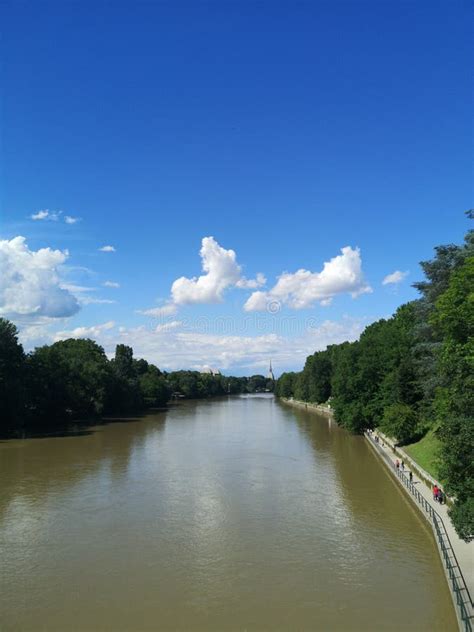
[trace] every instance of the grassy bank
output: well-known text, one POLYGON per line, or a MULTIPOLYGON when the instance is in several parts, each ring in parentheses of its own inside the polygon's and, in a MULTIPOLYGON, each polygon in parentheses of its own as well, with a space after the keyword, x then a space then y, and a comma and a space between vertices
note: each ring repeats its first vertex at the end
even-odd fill
POLYGON ((441 446, 440 440, 436 436, 434 428, 428 432, 420 441, 404 446, 403 447, 404 451, 411 457, 424 469, 436 479, 440 481, 439 468, 439 453, 441 446))

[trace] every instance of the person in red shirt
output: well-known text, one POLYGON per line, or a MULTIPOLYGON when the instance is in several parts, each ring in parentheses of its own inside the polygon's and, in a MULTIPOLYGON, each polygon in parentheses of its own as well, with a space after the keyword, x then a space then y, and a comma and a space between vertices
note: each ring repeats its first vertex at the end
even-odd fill
POLYGON ((435 484, 433 488, 433 498, 436 502, 437 500, 438 488, 436 484, 435 484))

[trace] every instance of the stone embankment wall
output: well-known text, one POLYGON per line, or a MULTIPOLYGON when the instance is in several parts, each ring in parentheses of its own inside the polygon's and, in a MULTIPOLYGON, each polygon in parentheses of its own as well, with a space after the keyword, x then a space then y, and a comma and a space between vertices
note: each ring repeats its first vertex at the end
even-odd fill
POLYGON ((327 405, 310 403, 295 399, 291 398, 285 398, 281 397, 280 400, 285 403, 299 408, 309 410, 313 410, 326 415, 333 419, 333 412, 331 408, 327 405))

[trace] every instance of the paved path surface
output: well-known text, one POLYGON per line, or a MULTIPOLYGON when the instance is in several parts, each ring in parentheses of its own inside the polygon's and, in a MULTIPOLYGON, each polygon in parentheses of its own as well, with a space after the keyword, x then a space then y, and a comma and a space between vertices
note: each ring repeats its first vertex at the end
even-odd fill
MULTIPOLYGON (((472 602, 472 598, 474 595, 474 541, 467 543, 460 539, 455 530, 448 515, 448 507, 439 503, 434 501, 431 488, 413 472, 413 478, 412 482, 414 487, 424 499, 442 519, 446 533, 449 539, 450 543, 458 564, 460 568, 472 602)), ((378 434, 376 433, 366 433, 367 438, 379 451, 386 461, 390 462, 395 470, 397 458, 401 465, 401 459, 385 441, 383 437, 379 436, 377 443, 374 437, 378 434)), ((406 466, 403 471, 400 464, 400 469, 406 476, 406 482, 408 482, 410 469, 406 466)))

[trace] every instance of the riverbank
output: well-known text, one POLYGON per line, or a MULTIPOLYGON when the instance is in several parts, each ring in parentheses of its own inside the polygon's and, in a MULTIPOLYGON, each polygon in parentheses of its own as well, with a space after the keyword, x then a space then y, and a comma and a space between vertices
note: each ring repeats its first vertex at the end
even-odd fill
MULTIPOLYGON (((443 488, 443 484, 424 468, 411 456, 390 437, 383 433, 378 428, 376 432, 383 442, 389 446, 393 454, 397 456, 405 462, 413 472, 413 473, 418 475, 430 491, 435 484, 440 488, 443 488)), ((452 497, 447 497, 449 507, 453 504, 454 500, 452 497)))
POLYGON ((292 398, 287 398, 279 397, 279 401, 292 406, 308 410, 313 410, 324 414, 328 416, 334 421, 333 411, 329 406, 321 404, 317 404, 306 402, 292 398))
POLYGON ((408 495, 432 527, 435 538, 458 618, 460 629, 470 631, 474 629, 474 609, 472 599, 474 592, 474 541, 467 543, 458 536, 448 515, 448 506, 434 501, 431 489, 428 485, 433 479, 411 459, 406 461, 412 469, 396 467, 401 458, 407 454, 401 454, 394 445, 389 443, 388 438, 377 432, 366 432, 365 437, 382 461, 399 482, 408 495), (422 471, 425 476, 419 476, 418 469, 422 471), (412 472, 412 480, 409 479, 412 472))

